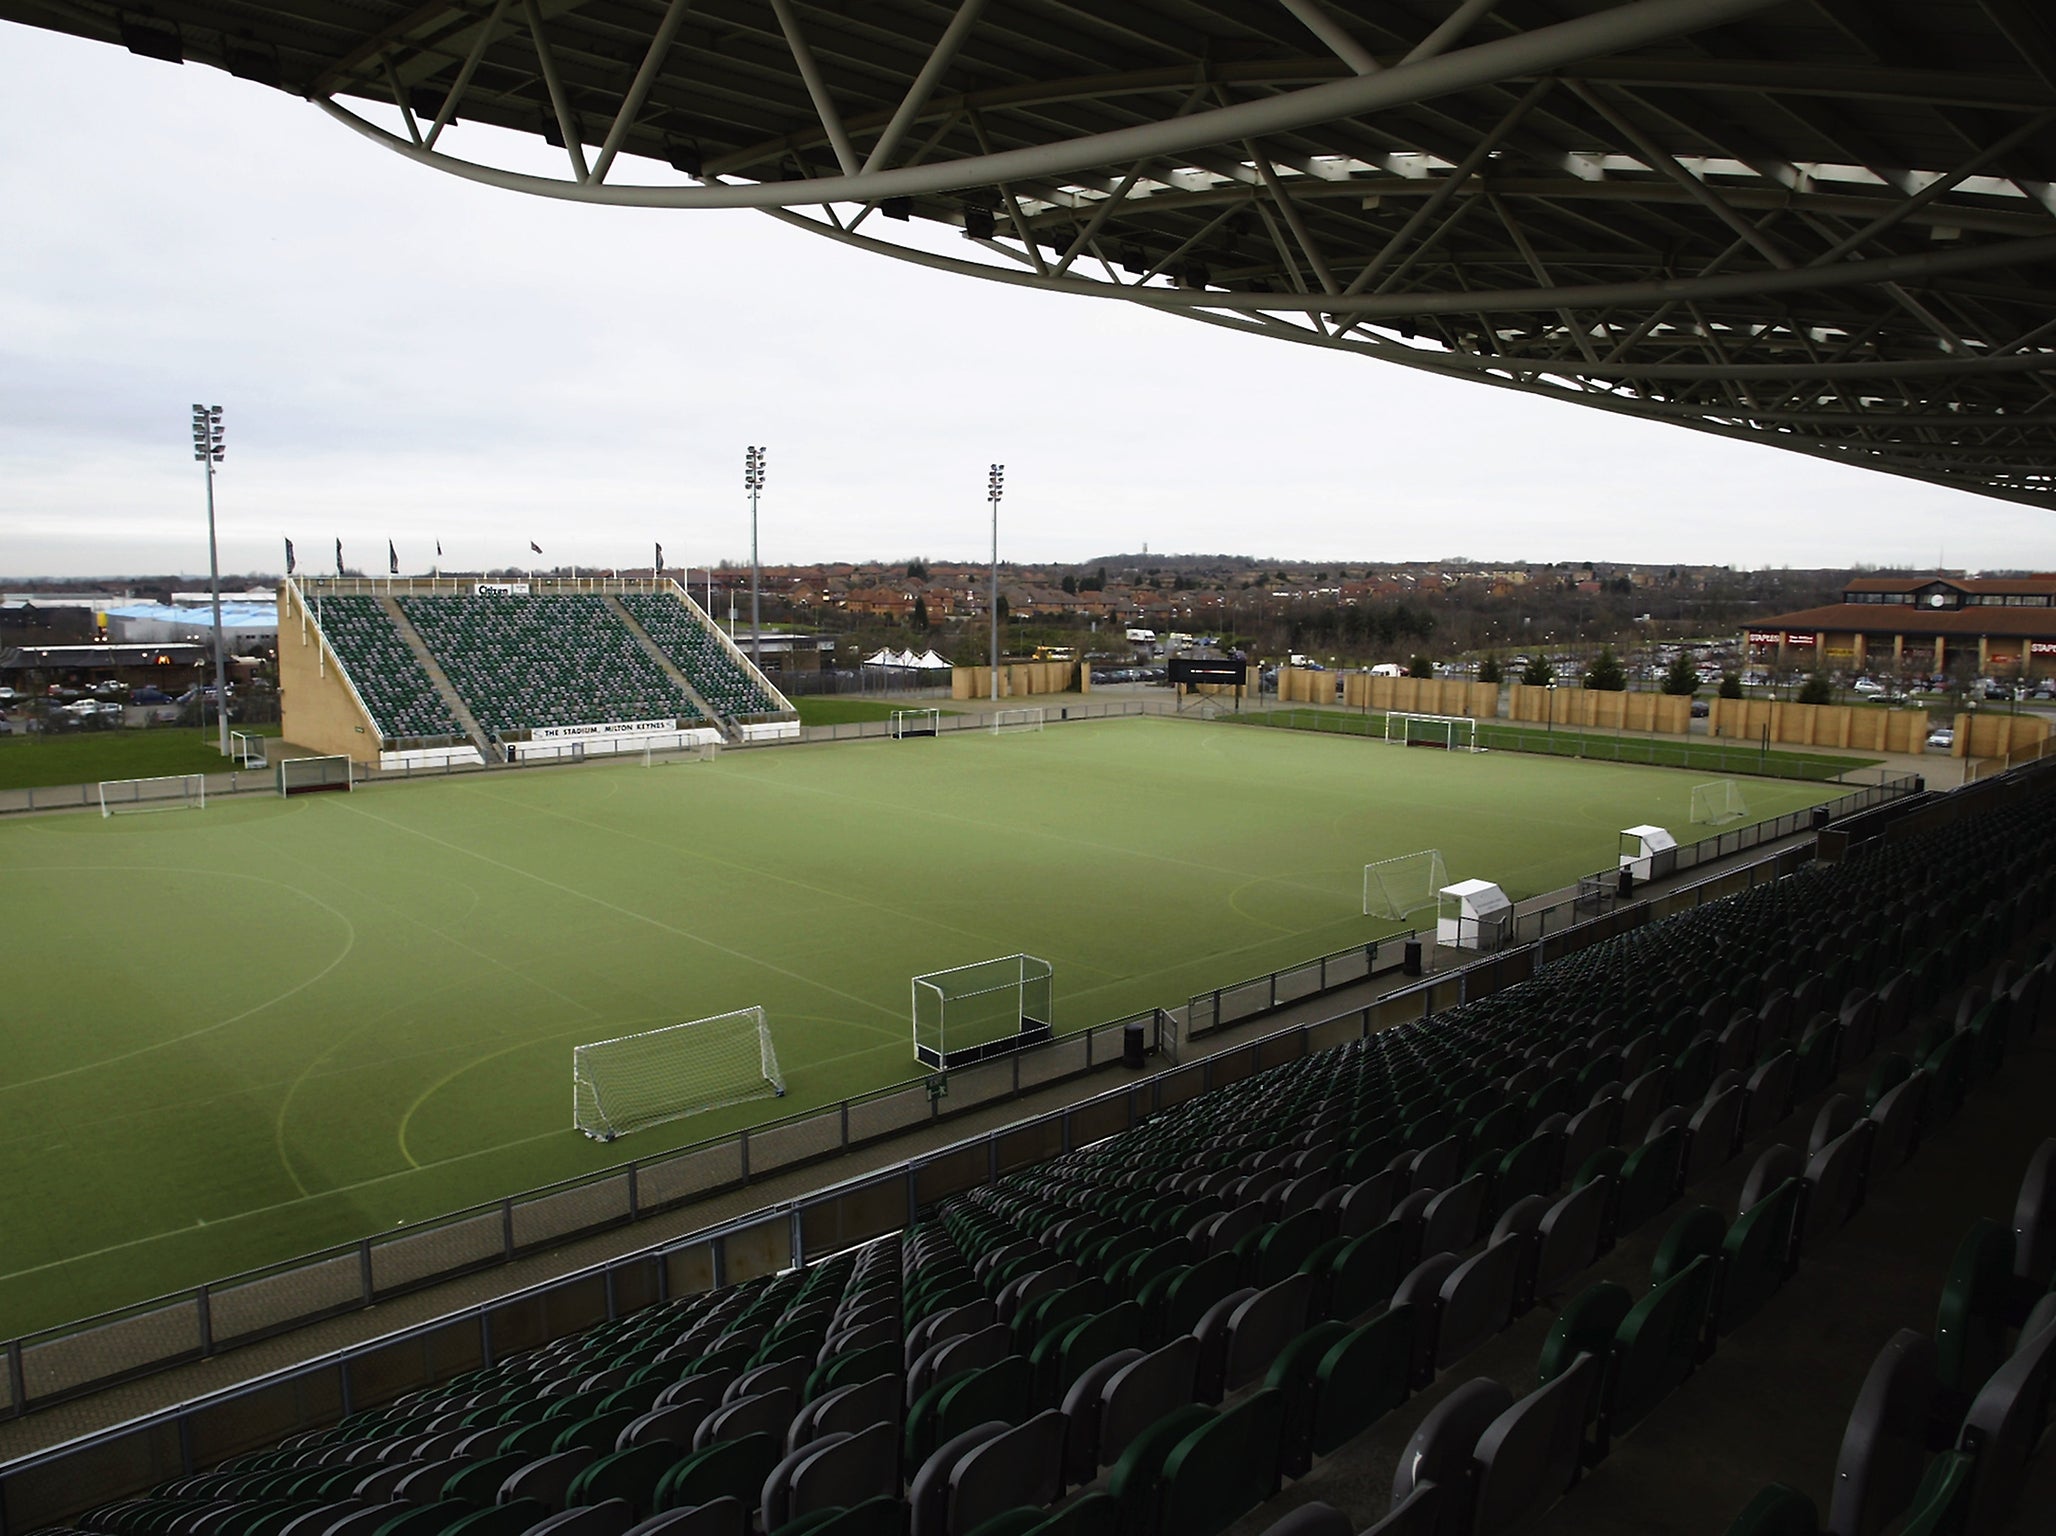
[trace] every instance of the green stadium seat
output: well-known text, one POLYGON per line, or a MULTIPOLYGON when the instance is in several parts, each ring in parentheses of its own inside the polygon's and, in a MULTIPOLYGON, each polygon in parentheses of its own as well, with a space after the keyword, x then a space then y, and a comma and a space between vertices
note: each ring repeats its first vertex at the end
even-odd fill
POLYGON ((1273 1361, 1264 1378, 1264 1389, 1281 1392, 1284 1406, 1281 1433, 1280 1469, 1286 1476, 1299 1477, 1311 1467, 1318 1366, 1330 1350, 1353 1332, 1348 1324, 1331 1320, 1314 1323, 1286 1346, 1273 1361))
POLYGON ((748 1512, 757 1509, 764 1482, 783 1454, 781 1444, 767 1433, 758 1432, 736 1440, 720 1442, 691 1453, 667 1472, 654 1489, 654 1504, 658 1510, 688 1509, 723 1498, 736 1498, 748 1512))
POLYGON ((1277 1492, 1284 1417, 1284 1394, 1268 1388, 1259 1390, 1190 1432, 1174 1446, 1163 1464, 1160 1529, 1178 1536, 1214 1536, 1277 1492))
POLYGON ((518 1500, 508 1503, 479 1508, 457 1517, 441 1527, 442 1536, 521 1536, 550 1515, 549 1507, 535 1500, 518 1500))
POLYGON ((1633 1428, 1692 1372, 1697 1362, 1713 1282, 1715 1261, 1704 1256, 1692 1259, 1679 1274, 1652 1288, 1627 1314, 1614 1339, 1603 1413, 1602 1443, 1633 1428))
POLYGON ((1727 1528, 1726 1536, 1821 1536, 1817 1510, 1810 1498, 1783 1484, 1771 1484, 1759 1492, 1727 1528))
POLYGON ((2009 1322, 2014 1245, 2012 1231, 1994 1221, 1982 1219, 1974 1223, 1959 1244, 1941 1294, 1935 1329, 1939 1386, 1947 1405, 1960 1414, 2003 1359, 2009 1322))
POLYGON ((1744 1212, 1722 1238, 1723 1272, 1717 1330, 1724 1333, 1749 1320, 1784 1283, 1793 1270, 1795 1231, 1804 1181, 1790 1177, 1744 1212))
POLYGON ((639 1517, 657 1513, 656 1490, 667 1474, 692 1454, 687 1448, 673 1443, 660 1442, 614 1451, 601 1457, 574 1478, 567 1495, 573 1503, 598 1503, 608 1499, 620 1499, 631 1505, 639 1517))
POLYGON ((1213 1410, 1193 1403, 1173 1410, 1147 1428, 1129 1444, 1108 1474, 1104 1490, 1117 1505, 1119 1530, 1146 1536, 1157 1531, 1163 1468, 1170 1455, 1192 1433, 1215 1419, 1213 1410))
POLYGON ((1415 1315, 1411 1306, 1396 1306, 1333 1343, 1315 1367, 1311 1443, 1314 1453, 1326 1456, 1407 1399, 1411 1391, 1411 1369, 1416 1350, 1415 1315))
POLYGON ((1683 1145, 1683 1129, 1675 1127, 1660 1133, 1628 1155, 1621 1167, 1615 1231, 1624 1236, 1670 1205, 1678 1193, 1683 1145))

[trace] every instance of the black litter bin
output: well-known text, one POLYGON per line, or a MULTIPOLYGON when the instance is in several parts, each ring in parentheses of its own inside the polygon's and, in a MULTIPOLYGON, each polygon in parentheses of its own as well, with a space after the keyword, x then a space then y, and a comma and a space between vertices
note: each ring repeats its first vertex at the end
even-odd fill
POLYGON ((1814 806, 1811 813, 1811 827, 1816 832, 1823 831, 1828 827, 1830 820, 1830 813, 1827 806, 1814 806))
POLYGON ((1133 1070, 1143 1069, 1145 1062, 1145 1040, 1144 1025, 1139 1022, 1130 1022, 1123 1027, 1123 1066, 1133 1070))
POLYGON ((1423 950, 1421 942, 1416 939, 1408 939, 1403 948, 1403 973, 1410 976, 1419 976, 1423 974, 1423 950))
POLYGON ((1619 872, 1617 884, 1618 895, 1624 899, 1632 896, 1635 886, 1635 878, 1632 868, 1622 867, 1619 872))

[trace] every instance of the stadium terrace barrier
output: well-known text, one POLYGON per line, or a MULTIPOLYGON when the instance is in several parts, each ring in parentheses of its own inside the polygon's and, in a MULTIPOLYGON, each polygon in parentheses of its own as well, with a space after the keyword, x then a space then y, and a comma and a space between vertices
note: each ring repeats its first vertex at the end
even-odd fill
MULTIPOLYGON (((1651 900, 1637 901, 1323 1019, 1302 1022, 1094 1096, 736 1219, 632 1252, 0 1467, 0 1536, 14 1536, 381 1403, 647 1306, 811 1263, 902 1229, 940 1200, 1132 1128, 1162 1110, 1267 1069, 1519 984, 1551 960, 1800 868, 1813 854, 1803 845, 1651 900)), ((519 1242, 544 1242, 617 1224, 703 1180, 701 1194, 745 1180, 762 1155, 811 1161, 793 1127, 840 1115, 846 1137, 859 1102, 937 1113, 921 1081, 728 1142, 706 1144, 544 1190, 6 1345, 8 1414, 17 1414, 112 1381, 212 1353, 263 1334, 223 1334, 224 1317, 247 1329, 266 1315, 328 1298, 305 1322, 513 1256, 519 1242)), ((986 1068, 1019 1070, 1036 1052, 951 1075, 952 1094, 986 1068)), ((982 1104, 1007 1095, 990 1080, 973 1092, 982 1104)), ((1083 1036, 1065 1036, 1045 1051, 1077 1046, 1083 1036)), ((1137 1016, 1163 1030, 1166 1014, 1137 1016)), ((1089 1033, 1123 1030, 1126 1019, 1089 1033)))
POLYGON ((1171 1016, 1156 1009, 1064 1034, 1044 1045, 949 1072, 937 1093, 926 1076, 724 1136, 511 1196, 5 1343, 0 1418, 10 1418, 135 1377, 217 1354, 471 1272, 503 1265, 573 1239, 620 1226, 902 1133, 1120 1063, 1129 1024, 1144 1026, 1146 1050, 1161 1051, 1171 1016))
MULTIPOLYGON (((1683 769, 1709 773, 1836 782, 1846 778, 1827 758, 1865 756, 1868 749, 1807 747, 1788 744, 1761 745, 1724 739, 1613 733, 1603 729, 1482 721, 1476 725, 1478 748, 1683 769)), ((1385 714, 1378 712, 1352 712, 1344 709, 1270 708, 1242 713, 1239 723, 1384 740, 1385 714)))
MULTIPOLYGON (((377 770, 360 763, 353 767, 359 785, 468 774, 536 770, 615 760, 623 763, 643 756, 647 738, 626 738, 614 754, 591 748, 590 743, 571 743, 559 754, 546 756, 523 749, 519 763, 460 761, 453 755, 435 755, 377 770)), ((0 790, 0 814, 98 808, 97 783, 0 790)), ((1043 706, 1046 725, 1149 715, 1174 716, 1179 712, 1170 700, 1125 700, 1109 702, 1076 702, 1043 706)), ((205 774, 207 797, 277 792, 272 768, 205 774)), ((799 743, 890 738, 890 721, 874 721, 799 728, 799 743)), ((981 711, 940 716, 941 731, 984 730, 990 723, 981 711)), ((654 757, 694 751, 705 731, 679 732, 671 745, 651 748, 654 757)), ((792 736, 724 744, 724 750, 738 751, 794 745, 792 736)))
MULTIPOLYGON (((1823 823, 1833 823, 1925 793, 1922 777, 1867 769, 1877 780, 1831 801, 1677 846, 1672 878, 1711 863, 1820 829, 1823 823)), ((1538 901, 1517 904, 1511 944, 1536 941, 1632 898, 1619 895, 1619 868, 1610 867, 1580 878, 1574 887, 1538 901)))
MULTIPOLYGON (((72 785, 29 787, 0 790, 0 814, 76 809, 98 809, 98 782, 72 785)), ((276 766, 204 774, 205 792, 209 800, 237 794, 277 794, 276 766)), ((375 777, 361 764, 355 768, 359 785, 375 777)))
MULTIPOLYGON (((873 1190, 901 1175, 878 1173, 784 1206, 807 1234, 833 1234, 828 1248, 810 1238, 797 1252, 811 1258, 896 1228, 909 1211, 962 1188, 945 1168, 976 1171, 980 1160, 963 1149, 997 1143, 990 1164, 1002 1173, 1132 1125, 1106 1107, 1138 1092, 1149 1102, 1141 1117, 1258 1068, 1233 1066, 1242 1054, 1270 1066, 1282 1039, 1301 1038, 1309 1051, 1490 993, 1529 977, 1541 964, 1627 929, 1789 874, 1815 857, 1810 842, 1659 895, 1609 899, 1596 910, 1567 895, 1518 913, 1511 947, 1393 992, 1373 1004, 1188 1062, 1188 1042, 1397 968, 1414 933, 1392 935, 1194 997, 1185 1022, 1161 1008, 1068 1034, 1048 1044, 950 1073, 940 1098, 922 1077, 734 1134, 659 1154, 5 1343, 0 1418, 13 1417, 125 1380, 212 1355, 652 1215, 1095 1070, 1120 1060, 1127 1025, 1144 1024, 1147 1047, 1173 1065, 1158 1077, 906 1164, 903 1196, 893 1196, 894 1226, 874 1228, 842 1208, 849 1188, 873 1190)), ((1707 839, 1692 865, 1797 835, 1813 825, 1811 809, 1707 839)), ((1830 817, 1850 815, 1910 794, 1915 780, 1906 776, 1867 787, 1829 805, 1830 817)))
MULTIPOLYGON (((1404 946, 1421 935, 1410 931, 1326 955, 1261 976, 1192 996, 1187 1005, 1182 1040, 1196 1040, 1221 1028, 1247 1023, 1312 997, 1395 971, 1404 963, 1404 946)), ((1728 831, 1677 848, 1672 877, 1815 829, 1821 811, 1831 824, 1924 794, 1920 777, 1877 772, 1877 781, 1830 802, 1728 831)), ((1619 896, 1619 869, 1610 868, 1583 877, 1561 891, 1518 904, 1506 947, 1537 943, 1637 898, 1619 896)), ((1779 877, 1814 855, 1810 846, 1798 862, 1761 861, 1688 888, 1695 893, 1726 880, 1723 896, 1765 878, 1779 877)), ((1668 912, 1669 894, 1640 898, 1668 912)), ((1166 1047, 1174 1059, 1180 1040, 1175 1036, 1166 1047)))
MULTIPOLYGON (((1186 1007, 1183 1040, 1199 1039, 1220 1029, 1242 1024, 1312 998, 1394 972, 1404 966, 1406 945, 1419 937, 1411 930, 1334 952, 1225 987, 1193 995, 1186 1007)), ((1172 1041, 1168 1052, 1175 1060, 1179 1042, 1172 1041)))
POLYGON ((873 696, 882 699, 916 698, 928 700, 947 700, 951 695, 950 674, 936 674, 944 679, 939 683, 924 683, 913 680, 923 674, 880 667, 837 668, 823 667, 817 670, 797 670, 776 674, 780 690, 788 697, 843 695, 873 696))
MULTIPOLYGON (((1062 1036, 1046 1045, 953 1072, 940 1098, 919 1078, 722 1138, 695 1144, 10 1341, 1 1346, 0 1418, 11 1418, 126 1380, 219 1353, 471 1272, 496 1267, 568 1240, 614 1228, 931 1123, 1094 1071, 1120 1060, 1126 1026, 1144 1024, 1149 1048, 1174 1063, 1174 1070, 1144 1084, 993 1134, 1011 1146, 1045 1145, 1034 1157, 993 1156, 1008 1169, 1054 1155, 1099 1123, 1086 1110, 1135 1090, 1155 1095, 1146 1114, 1215 1085, 1239 1051, 1275 1051, 1263 1041, 1186 1063, 1185 1042, 1394 969, 1411 934, 1400 933, 1195 997, 1183 1032, 1174 1014, 1158 1009, 1062 1036), (1028 1133, 1058 1122, 1065 1127, 1060 1147, 1028 1133)), ((1298 1029, 1320 1033, 1315 1050, 1349 1036, 1332 1033, 1354 1018, 1365 1032, 1509 986, 1549 959, 1652 919, 1787 873, 1814 857, 1810 844, 1653 898, 1606 900, 1596 911, 1567 896, 1517 914, 1512 947, 1390 995, 1375 1005, 1298 1029)), ((1681 870, 1794 835, 1813 825, 1809 809, 1680 848, 1681 870)), ((1915 778, 1880 776, 1880 781, 1828 805, 1831 819, 1912 794, 1915 778)), ((1154 700, 1064 707, 1069 720, 1172 711, 1154 700)), ((833 1191, 796 1203, 818 1231, 854 1232, 864 1224, 820 1205, 833 1191)), ((274 792, 270 773, 208 775, 208 793, 274 792)), ((925 1205, 960 1186, 939 1190, 942 1173, 908 1174, 907 1199, 925 1205)), ((942 716, 946 729, 980 729, 981 715, 942 716)), ((824 730, 884 735, 887 722, 824 730)), ((1134 1122, 1125 1120, 1085 1136, 1092 1141, 1134 1122)), ((857 1182, 867 1190, 895 1176, 881 1173, 857 1182)), ((844 1235, 833 1246, 864 1240, 844 1235)))

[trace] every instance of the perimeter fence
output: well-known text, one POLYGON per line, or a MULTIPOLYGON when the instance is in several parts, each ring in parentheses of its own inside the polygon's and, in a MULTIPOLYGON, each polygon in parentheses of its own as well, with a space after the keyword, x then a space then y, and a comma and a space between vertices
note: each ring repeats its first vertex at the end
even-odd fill
MULTIPOLYGON (((1359 1005, 1239 1043, 1088 1098, 729 1221, 640 1249, 0 1468, 0 1536, 59 1522, 87 1507, 205 1467, 647 1306, 804 1265, 903 1229, 934 1203, 1130 1129, 1158 1113, 1240 1079, 1529 980, 1545 963, 1667 916, 1795 871, 1814 856, 1804 844, 1696 884, 1618 908, 1359 1005)), ((284 1327, 285 1295, 326 1302, 299 1320, 338 1313, 574 1235, 743 1182, 770 1157, 786 1168, 829 1152, 806 1150, 807 1135, 875 1135, 893 1117, 936 1118, 940 1103, 920 1081, 749 1133, 748 1148, 713 1142, 550 1188, 7 1345, 10 1414, 110 1380, 201 1356, 284 1327)), ((1062 1066, 1036 1056, 1097 1060, 1092 1040, 1140 1023, 1162 1036, 1170 1017, 1158 1010, 949 1077, 957 1110, 1064 1076, 1062 1066)))

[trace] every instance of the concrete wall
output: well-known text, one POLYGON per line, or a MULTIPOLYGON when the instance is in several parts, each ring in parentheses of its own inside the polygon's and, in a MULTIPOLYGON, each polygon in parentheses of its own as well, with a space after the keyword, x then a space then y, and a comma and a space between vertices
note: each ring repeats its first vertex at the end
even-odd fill
POLYGON ((282 738, 315 754, 341 754, 376 768, 380 760, 381 737, 343 678, 343 670, 317 628, 311 612, 303 614, 290 600, 290 588, 280 585, 278 652, 282 738))
POLYGON ((1714 698, 1709 719, 1709 736, 1760 742, 1767 738, 1774 744, 1873 752, 1922 753, 1929 728, 1926 711, 1918 709, 1891 710, 1869 705, 1811 705, 1772 700, 1714 698))
POLYGON ((1689 733, 1691 697, 1644 692, 1588 690, 1581 687, 1546 688, 1516 683, 1510 687, 1509 717, 1516 722, 1556 724, 1576 728, 1637 731, 1681 735, 1689 733))

